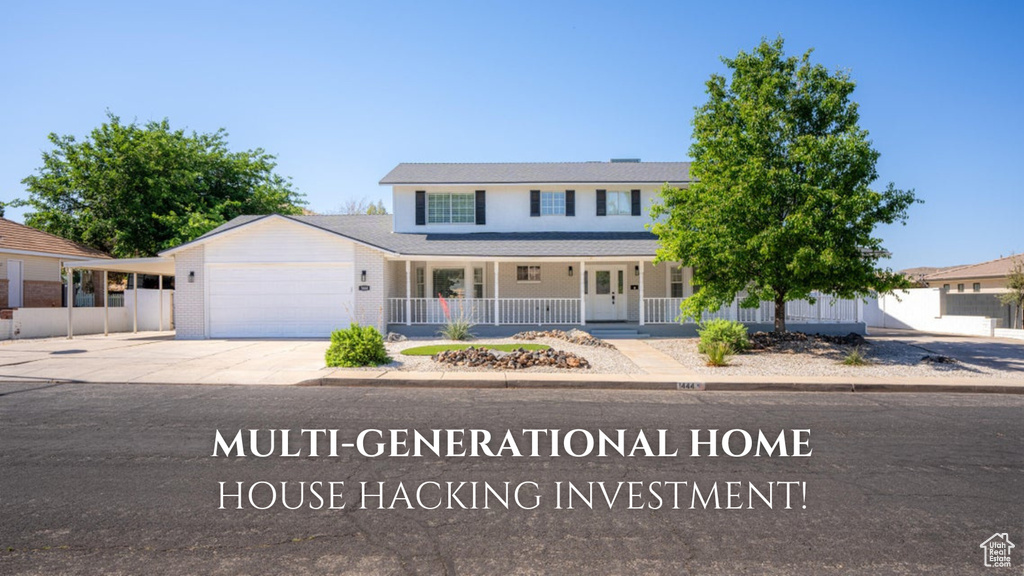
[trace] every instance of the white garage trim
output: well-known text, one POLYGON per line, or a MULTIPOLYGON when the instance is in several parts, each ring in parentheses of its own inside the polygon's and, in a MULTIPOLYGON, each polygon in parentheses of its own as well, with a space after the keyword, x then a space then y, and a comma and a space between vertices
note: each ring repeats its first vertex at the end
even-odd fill
POLYGON ((206 336, 212 338, 249 337, 310 337, 327 338, 334 329, 346 327, 352 316, 354 275, 352 262, 330 262, 326 263, 207 263, 204 267, 204 287, 205 327, 206 336), (251 312, 253 308, 259 310, 258 318, 251 312))

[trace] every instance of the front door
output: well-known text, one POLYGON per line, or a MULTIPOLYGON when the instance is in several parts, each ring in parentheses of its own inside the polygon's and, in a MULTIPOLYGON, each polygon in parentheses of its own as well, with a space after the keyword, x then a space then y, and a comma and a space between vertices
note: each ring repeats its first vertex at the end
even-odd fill
POLYGON ((586 270, 586 318, 588 322, 615 321, 623 321, 627 319, 625 284, 625 268, 621 266, 604 266, 586 270))
POLYGON ((8 260, 8 284, 9 288, 8 301, 9 308, 17 308, 23 306, 23 261, 19 260, 8 260))

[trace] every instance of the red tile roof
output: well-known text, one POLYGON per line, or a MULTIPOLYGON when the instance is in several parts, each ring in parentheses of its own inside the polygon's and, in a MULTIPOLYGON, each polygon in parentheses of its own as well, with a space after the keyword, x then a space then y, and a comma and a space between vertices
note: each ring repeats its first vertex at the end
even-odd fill
POLYGON ((85 258, 110 258, 110 256, 101 251, 74 242, 0 217, 0 250, 16 250, 51 254, 59 256, 75 256, 85 258))

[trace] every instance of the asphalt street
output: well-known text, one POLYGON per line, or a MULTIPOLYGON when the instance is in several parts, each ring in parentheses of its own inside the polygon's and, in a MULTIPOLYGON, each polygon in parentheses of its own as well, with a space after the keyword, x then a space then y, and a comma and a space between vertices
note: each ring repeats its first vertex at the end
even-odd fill
MULTIPOLYGON (((0 385, 0 574, 984 574, 981 543, 998 531, 1017 544, 1011 571, 993 569, 991 573, 1020 573, 1024 557, 1024 397, 992 394, 747 393, 499 390, 12 384, 0 385), (290 448, 304 453, 286 458, 277 435, 275 457, 212 457, 217 429, 229 440, 238 430, 332 429, 341 441, 352 443, 364 429, 483 429, 499 436, 506 430, 626 430, 630 445, 640 430, 655 439, 660 428, 680 451, 676 457, 510 457, 368 457, 349 447, 329 458, 322 443, 315 458, 293 435, 290 448), (690 457, 690 430, 809 430, 810 457, 690 457), (289 505, 304 495, 303 505, 288 511, 280 500, 264 511, 247 502, 221 510, 220 481, 228 486, 287 483, 289 505), (609 494, 624 481, 647 491, 631 501, 628 483, 609 508, 606 493, 597 492, 591 506, 555 500, 571 483, 584 493, 597 481, 609 494), (500 490, 525 484, 523 506, 470 505, 472 495, 486 495, 484 485, 500 490), (314 509, 309 482, 343 482, 343 509, 314 509), (387 509, 361 508, 361 481, 383 489, 387 509), (789 507, 777 491, 770 506, 750 494, 747 487, 795 487, 789 507), (667 482, 685 482, 678 510, 668 500, 657 509, 651 490, 668 499, 667 482), (447 483, 476 482, 455 495, 463 504, 426 509, 444 500, 447 483), (720 505, 692 505, 692 485, 700 486, 703 496, 718 483, 720 505), (728 509, 727 482, 740 483, 739 509, 728 509), (402 484, 414 509, 394 496, 402 484), (415 499, 416 486, 427 486, 423 500, 415 499)), ((255 489, 256 505, 266 504, 270 488, 255 489)), ((578 433, 571 446, 582 450, 584 436, 578 433)))

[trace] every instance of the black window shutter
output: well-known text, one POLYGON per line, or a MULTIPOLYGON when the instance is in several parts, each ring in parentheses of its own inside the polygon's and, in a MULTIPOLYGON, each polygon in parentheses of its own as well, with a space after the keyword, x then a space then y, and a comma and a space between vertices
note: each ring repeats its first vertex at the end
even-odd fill
POLYGON ((475 225, 486 225, 485 190, 477 190, 475 193, 475 225))
POLYGON ((425 191, 415 191, 415 208, 416 212, 415 219, 415 225, 426 225, 426 195, 425 191))
POLYGON ((631 214, 634 216, 641 216, 641 190, 631 190, 631 214))
POLYGON ((565 216, 570 217, 575 215, 575 190, 565 190, 565 216))
POLYGON ((530 217, 540 217, 540 190, 530 190, 530 217))
POLYGON ((606 216, 606 190, 597 190, 596 201, 597 199, 596 216, 606 216))

